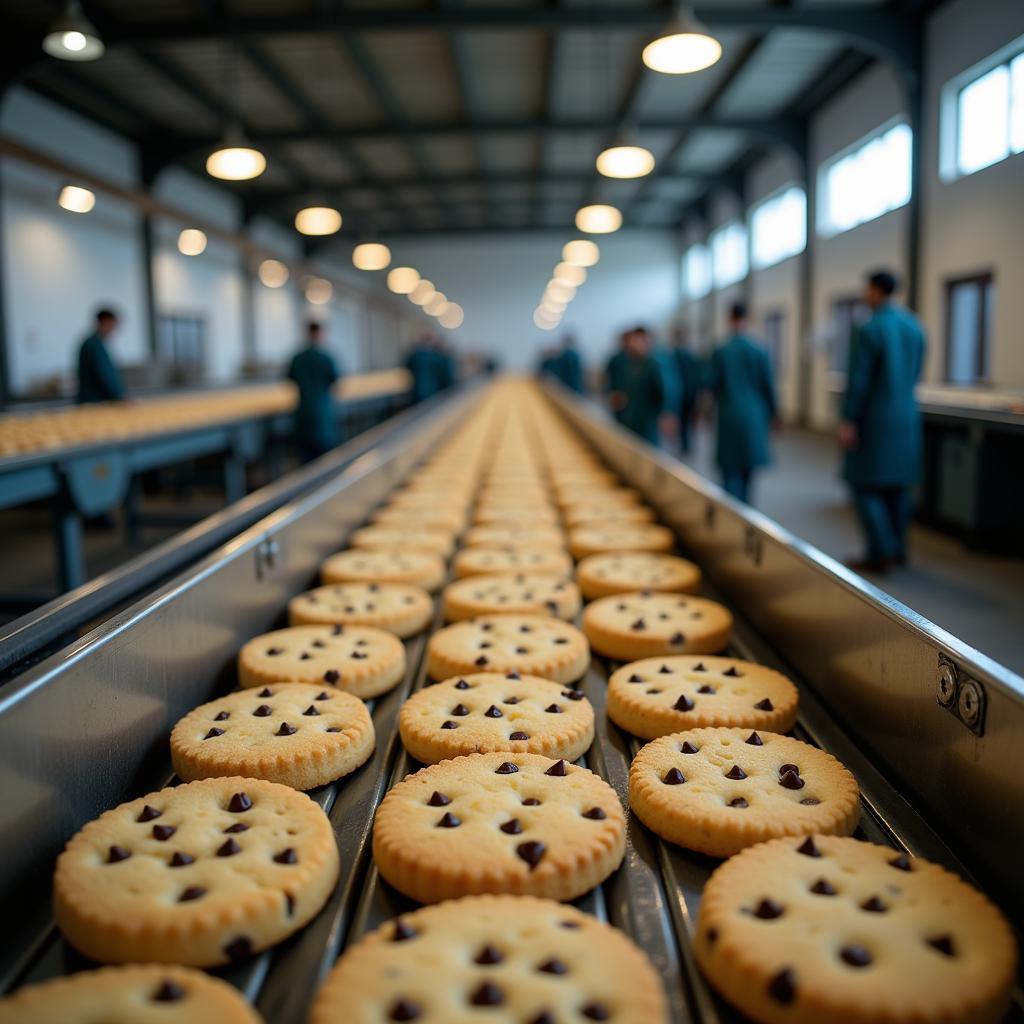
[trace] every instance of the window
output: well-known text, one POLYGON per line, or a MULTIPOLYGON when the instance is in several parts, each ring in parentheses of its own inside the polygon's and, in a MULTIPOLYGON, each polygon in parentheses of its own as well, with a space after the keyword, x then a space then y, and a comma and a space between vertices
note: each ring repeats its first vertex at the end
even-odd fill
POLYGON ((735 221, 723 226, 711 234, 710 241, 713 283, 716 289, 725 288, 743 279, 748 273, 747 230, 740 221, 735 221))
POLYGON ((683 290, 686 298, 693 300, 703 298, 711 291, 712 283, 711 258, 707 246, 700 244, 696 244, 687 249, 683 258, 683 290))
POLYGON ((947 168, 946 178, 969 175, 1024 150, 1024 52, 1017 53, 993 67, 990 63, 982 74, 970 72, 966 83, 961 77, 946 87, 955 91, 955 106, 945 102, 943 112, 955 117, 955 162, 952 172, 947 168))
POLYGON ((763 318, 763 331, 775 374, 779 373, 784 366, 785 345, 786 313, 781 310, 775 310, 765 314, 763 318))
POLYGON ((766 268, 803 251, 806 245, 806 194, 801 187, 791 186, 753 207, 751 215, 751 237, 752 261, 755 269, 766 268))
POLYGON ((854 329, 867 318, 867 309, 858 297, 843 297, 833 301, 829 345, 829 364, 832 372, 845 375, 848 370, 850 343, 854 329))
POLYGON ((951 385, 972 386, 985 381, 988 375, 989 345, 995 298, 995 287, 992 273, 986 273, 946 282, 946 379, 951 385))
POLYGON ((912 134, 908 125, 902 122, 886 126, 823 166, 819 174, 819 190, 818 231, 825 236, 832 236, 851 229, 906 204, 911 197, 911 150, 912 134))
POLYGON ((206 324, 203 318, 190 315, 163 314, 157 317, 157 343, 159 360, 170 372, 171 382, 179 384, 192 383, 201 380, 205 363, 205 344, 206 324))

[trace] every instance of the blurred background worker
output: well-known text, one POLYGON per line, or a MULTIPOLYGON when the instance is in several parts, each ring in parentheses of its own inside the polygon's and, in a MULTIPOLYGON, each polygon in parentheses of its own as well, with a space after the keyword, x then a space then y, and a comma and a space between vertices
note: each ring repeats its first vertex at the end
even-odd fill
POLYGON ((126 395, 121 375, 114 363, 107 348, 118 325, 118 316, 108 308, 97 311, 94 332, 81 342, 78 354, 77 369, 78 386, 77 403, 82 404, 123 400, 126 395))
POLYGON ((419 336, 406 360, 405 365, 413 377, 412 396, 413 402, 420 402, 430 398, 451 383, 449 362, 440 350, 439 339, 432 332, 428 331, 419 336))
POLYGON ((703 388, 703 380, 704 368, 700 359, 689 346, 687 331, 681 327, 675 330, 673 340, 673 354, 676 361, 681 397, 679 412, 679 443, 682 453, 688 453, 691 449, 691 432, 697 408, 698 398, 703 388))
POLYGON ((567 388, 581 394, 584 390, 582 361, 576 346, 575 337, 571 334, 567 334, 562 339, 561 350, 556 357, 554 373, 567 388))
POLYGON ((775 421, 777 405, 770 358, 766 349, 752 340, 748 334, 747 307, 742 303, 734 303, 730 310, 728 339, 711 356, 708 373, 708 387, 717 407, 717 446, 716 457, 725 491, 742 501, 748 502, 753 472, 771 461, 769 435, 775 421))
POLYGON ((846 389, 839 434, 841 446, 845 449, 844 476, 851 488, 855 505, 866 539, 866 557, 850 566, 861 571, 885 572, 891 564, 903 565, 907 559, 906 538, 912 512, 911 486, 917 481, 921 465, 921 419, 914 392, 922 370, 926 343, 924 333, 914 314, 891 302, 898 283, 894 273, 881 269, 868 275, 863 296, 873 315, 854 332, 850 350, 846 389))
POLYGON ((295 418, 295 432, 297 448, 302 459, 308 461, 327 452, 338 443, 337 418, 331 391, 333 385, 341 376, 333 358, 322 349, 323 335, 322 324, 311 320, 307 325, 307 335, 304 347, 293 356, 287 375, 299 388, 299 401, 295 418))
POLYGON ((625 374, 629 357, 627 351, 627 342, 630 332, 625 330, 618 338, 618 348, 609 358, 606 364, 604 385, 608 400, 609 407, 615 419, 619 422, 623 422, 623 412, 626 400, 625 387, 625 374))
POLYGON ((667 353, 654 351, 652 335, 646 328, 639 326, 626 333, 626 356, 622 372, 622 392, 624 399, 620 422, 652 444, 660 444, 664 436, 674 432, 679 398, 678 378, 667 353))

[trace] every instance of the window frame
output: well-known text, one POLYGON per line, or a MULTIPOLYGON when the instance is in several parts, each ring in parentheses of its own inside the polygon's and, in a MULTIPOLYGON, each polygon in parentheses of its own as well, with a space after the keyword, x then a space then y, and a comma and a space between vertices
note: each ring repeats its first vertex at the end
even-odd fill
POLYGON ((989 289, 995 288, 995 272, 991 269, 947 278, 943 282, 945 323, 943 381, 948 386, 961 388, 984 387, 990 384, 989 369, 992 325, 989 321, 988 299, 989 289), (964 384, 951 380, 951 371, 953 351, 952 312, 953 295, 956 288, 971 284, 978 285, 981 291, 981 300, 978 305, 977 327, 979 343, 975 355, 975 373, 972 381, 964 384))
POLYGON ((685 301, 694 302, 700 301, 710 295, 715 290, 713 276, 713 265, 709 241, 705 240, 694 242, 687 246, 682 254, 681 267, 682 292, 685 301), (707 288, 700 294, 695 294, 690 291, 688 277, 688 262, 691 252, 701 248, 705 253, 707 276, 707 288))
POLYGON ((719 292, 739 284, 748 278, 751 273, 750 244, 750 232, 745 217, 741 214, 737 215, 714 228, 708 235, 707 246, 710 255, 712 291, 719 292), (738 276, 724 283, 720 283, 717 279, 715 252, 715 237, 721 237, 733 229, 738 229, 744 233, 744 265, 742 273, 738 276))
POLYGON ((766 195, 749 207, 747 213, 748 247, 748 273, 755 273, 775 267, 789 259, 792 259, 806 252, 808 248, 807 211, 810 199, 806 185, 798 181, 791 180, 766 195), (803 222, 804 236, 801 248, 769 263, 758 265, 755 256, 754 227, 754 216, 758 210, 794 189, 803 193, 805 206, 803 222))

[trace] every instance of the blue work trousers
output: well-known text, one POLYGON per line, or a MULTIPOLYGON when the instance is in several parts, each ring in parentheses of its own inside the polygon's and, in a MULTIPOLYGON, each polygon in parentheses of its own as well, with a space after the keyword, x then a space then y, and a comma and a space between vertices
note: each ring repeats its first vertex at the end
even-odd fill
POLYGON ((852 489, 855 508, 865 534, 867 545, 867 558, 872 561, 905 561, 907 536, 912 514, 911 487, 904 485, 877 487, 854 485, 852 489))

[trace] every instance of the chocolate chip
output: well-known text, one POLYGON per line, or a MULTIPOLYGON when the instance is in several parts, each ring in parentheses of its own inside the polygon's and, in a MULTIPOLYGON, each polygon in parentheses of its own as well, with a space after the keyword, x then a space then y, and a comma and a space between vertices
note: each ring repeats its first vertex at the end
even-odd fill
POLYGON ((564 975, 568 973, 568 968, 565 963, 555 958, 551 958, 538 966, 537 970, 541 972, 556 975, 564 975))
POLYGON ((485 655, 480 655, 476 660, 475 658, 474 664, 481 667, 486 666, 489 662, 489 658, 485 655))
POLYGON ((503 712, 496 706, 492 704, 484 713, 484 717, 495 718, 499 718, 503 717, 503 712))
POLYGON ((663 691, 659 688, 649 688, 644 692, 647 694, 652 695, 661 693, 663 691))
POLYGON ((450 714, 457 717, 463 717, 470 714, 470 709, 463 704, 459 703, 455 707, 451 709, 450 714))
POLYGON ((545 712, 548 713, 558 714, 562 713, 562 708, 558 705, 553 703, 545 708, 545 712))
POLYGON ((763 746, 763 741, 761 738, 756 732, 752 732, 745 741, 746 744, 757 746, 763 746))
POLYGON ((560 759, 544 772, 546 776, 563 777, 568 774, 567 768, 567 764, 564 759, 560 759))
POLYGON ((929 945, 946 956, 951 957, 956 955, 952 936, 948 934, 938 936, 930 937, 926 940, 929 945))
POLYGON ((774 711, 774 706, 769 698, 764 698, 764 699, 754 704, 755 709, 766 711, 774 711))
POLYGON ((694 754, 698 752, 699 748, 689 741, 684 741, 680 747, 680 751, 685 754, 694 754))
POLYGON ((592 1002, 584 1006, 580 1011, 583 1016, 590 1020, 599 1021, 606 1021, 610 1019, 610 1011, 606 1005, 598 1002, 592 1002))
POLYGON ((190 854, 179 852, 175 852, 172 857, 169 863, 171 868, 190 865, 194 862, 194 858, 190 854))
POLYGON ((562 692, 561 696, 574 701, 578 701, 583 699, 585 695, 583 690, 578 689, 570 689, 562 692))
POLYGON ((532 870, 539 864, 546 852, 546 847, 544 843, 539 841, 527 841, 516 846, 516 854, 527 863, 532 870))
POLYGON ((558 605, 556 601, 552 600, 548 600, 544 602, 547 609, 553 614, 557 613, 558 609, 558 605))
POLYGON ((364 660, 368 658, 368 656, 365 652, 355 651, 350 654, 350 658, 354 660, 364 660))
POLYGON ((391 1007, 390 1019, 394 1021, 400 1021, 404 1022, 411 1021, 418 1019, 421 1014, 421 1010, 419 1006, 411 1001, 406 999, 400 999, 391 1007))
POLYGON ((707 671, 707 670, 704 664, 701 662, 692 667, 691 671, 698 672, 703 672, 707 671))
POLYGON ((717 692, 715 688, 709 685, 705 684, 698 688, 697 692, 703 694, 714 694, 717 692))
POLYGON ((646 629, 646 624, 643 618, 639 618, 633 622, 630 627, 632 631, 642 631, 646 629))
POLYGON ((179 897, 178 902, 189 902, 200 898, 205 895, 207 891, 205 888, 197 886, 186 887, 179 897))
POLYGON ((224 721, 230 719, 230 712, 226 711, 221 711, 215 716, 214 721, 224 721))
POLYGON ((794 773, 799 775, 800 771, 799 767, 797 765, 790 763, 783 763, 778 770, 780 776, 787 773, 794 773))
POLYGON ((313 657, 307 652, 302 652, 298 660, 309 660, 313 657))
POLYGON ((583 817, 592 820, 604 820, 607 816, 605 811, 599 807, 593 807, 583 812, 583 817))
POLYGON ((504 958, 503 954, 491 945, 486 945, 477 955, 474 959, 474 962, 479 965, 493 965, 501 963, 504 958))
POLYGON ((277 656, 283 653, 283 649, 279 647, 271 647, 266 650, 266 654, 269 656, 277 656))
POLYGON ((912 870, 911 862, 905 854, 901 854, 888 862, 889 865, 899 870, 909 872, 912 870))
POLYGON ((274 856, 272 860, 276 863, 284 865, 293 865, 298 863, 298 857, 294 848, 289 847, 274 856))
POLYGON ((249 825, 242 823, 236 823, 224 829, 222 834, 239 834, 249 830, 249 825))
POLYGON ((663 664, 659 667, 658 672, 660 674, 672 674, 672 670, 667 664, 663 664))
POLYGON ((685 694, 681 694, 673 706, 673 709, 682 712, 687 712, 693 710, 695 706, 694 701, 685 694))
POLYGON ((568 638, 562 637, 554 638, 553 643, 557 645, 564 645, 568 643, 568 638))
POLYGON ((808 806, 812 806, 820 804, 821 801, 817 798, 811 797, 808 797, 801 799, 800 804, 808 806))
POLYGON ((241 852, 241 847, 233 838, 229 838, 217 849, 216 853, 218 857, 226 857, 235 855, 241 852))
POLYGON ((461 819, 450 812, 446 812, 438 822, 436 827, 445 828, 458 828, 461 824, 461 819))
POLYGON ((541 801, 539 799, 532 797, 527 797, 522 800, 522 806, 537 806, 541 805, 541 801))
POLYGON ((493 624, 489 623, 483 623, 479 626, 481 630, 487 632, 493 630, 493 624))
POLYGON ((328 733, 337 733, 342 731, 340 727, 328 727, 325 731, 328 733))
POLYGON ((330 669, 325 672, 323 677, 325 681, 331 684, 336 684, 340 679, 340 673, 334 669, 330 669))
POLYGON ((504 775, 517 773, 519 770, 518 766, 511 762, 506 761, 501 764, 495 769, 495 773, 504 775))
POLYGON ((888 911, 887 905, 877 896, 872 896, 859 905, 861 910, 873 913, 880 913, 888 911))
POLYGON ((318 701, 322 701, 326 700, 331 699, 331 695, 325 691, 321 691, 314 699, 318 701))
POLYGON ((216 727, 211 727, 202 739, 207 740, 211 738, 215 738, 224 734, 224 730, 216 727))
POLYGON ((109 846, 107 862, 109 864, 121 862, 131 857, 131 852, 122 846, 116 845, 109 846))
POLYGON ((529 735, 526 733, 521 731, 518 731, 511 733, 509 739, 515 741, 524 741, 529 739, 529 735))
POLYGON ((579 922, 571 920, 564 920, 559 922, 559 926, 568 930, 578 930, 581 926, 579 922))
POLYGON ((769 983, 767 990, 769 995, 776 1001, 784 1005, 792 1003, 796 996, 795 978, 791 969, 785 968, 773 977, 769 983))
POLYGON ((271 715, 273 711, 272 707, 263 703, 255 709, 252 713, 253 716, 258 717, 267 717, 271 715))
POLYGON ((246 958, 253 954, 253 947, 252 942, 248 937, 240 936, 224 947, 224 952, 232 962, 238 961, 246 958))
POLYGON ((342 624, 334 624, 330 633, 335 636, 342 635, 344 628, 342 624))
POLYGON ((517 671, 511 671, 506 674, 505 678, 511 680, 521 680, 521 674, 517 671))
POLYGON ((280 736, 287 736, 292 735, 298 731, 296 727, 286 722, 282 722, 275 735, 280 736))
POLYGON ((749 807, 748 801, 742 797, 736 797, 729 802, 728 806, 742 809, 749 807))
POLYGON ((150 805, 145 805, 136 819, 137 822, 144 823, 152 820, 161 816, 162 812, 150 805))
POLYGON ((391 941, 396 942, 404 941, 413 938, 419 933, 413 928, 400 918, 395 923, 391 938, 391 941))
POLYGON ((677 632, 669 638, 669 643, 674 646, 682 646, 685 642, 685 635, 681 632, 677 632))
POLYGON ((455 683, 454 688, 461 690, 465 690, 470 688, 470 684, 464 679, 460 679, 459 681, 455 683))
POLYGON ((515 647, 515 654, 523 655, 528 654, 530 649, 526 647, 520 646, 515 647))
POLYGON ((500 988, 489 982, 484 982, 473 992, 470 998, 470 1002, 474 1005, 479 1006, 498 1006, 504 1003, 504 994, 500 988))
POLYGON ((784 912, 783 906, 770 898, 766 898, 761 900, 753 910, 753 915, 758 918, 764 920, 773 920, 782 916, 784 912))
POLYGON ((827 879, 820 878, 811 886, 810 891, 815 894, 819 895, 832 896, 836 895, 837 891, 827 879))
POLYGON ((786 771, 780 778, 779 783, 782 787, 792 790, 797 790, 802 789, 805 785, 805 781, 796 773, 792 771, 786 771))
POLYGON ((797 848, 796 852, 814 858, 820 858, 821 854, 814 842, 813 837, 807 837, 801 845, 797 848))
POLYGON ((165 979, 153 994, 151 1000, 157 1002, 175 1002, 185 998, 185 991, 175 982, 165 979))
POLYGON ((312 642, 312 646, 315 648, 321 649, 327 646, 323 640, 317 639, 312 642))
POLYGON ((446 806, 451 803, 451 798, 443 794, 438 791, 434 791, 427 802, 428 806, 446 806))
POLYGON ((556 1024, 556 1021, 552 1014, 547 1011, 542 1011, 542 1012, 530 1020, 527 1024, 556 1024))
POLYGON ((502 831, 507 834, 516 835, 522 833, 522 828, 521 824, 517 818, 513 818, 499 826, 502 831))
POLYGON ((662 780, 666 785, 677 785, 685 783, 686 781, 685 777, 679 769, 675 767, 673 767, 665 774, 662 780))
POLYGON ((305 716, 319 716, 319 711, 311 704, 301 713, 305 716))
POLYGON ((152 829, 152 837, 160 841, 165 841, 175 834, 178 828, 168 825, 154 825, 152 829))
POLYGON ((738 671, 735 666, 731 666, 724 671, 723 675, 736 678, 740 677, 744 674, 738 671))
POLYGON ((843 947, 840 951, 840 956, 843 961, 851 966, 859 968, 869 966, 873 959, 870 953, 865 947, 858 945, 850 945, 843 947))
POLYGON ((457 724, 451 720, 447 720, 441 724, 440 728, 443 729, 449 730, 458 728, 457 724))
POLYGON ((626 680, 630 683, 640 683, 645 682, 644 677, 638 674, 634 673, 626 680))
POLYGON ((743 769, 739 766, 734 764, 725 774, 725 777, 734 781, 746 779, 747 775, 743 769))

